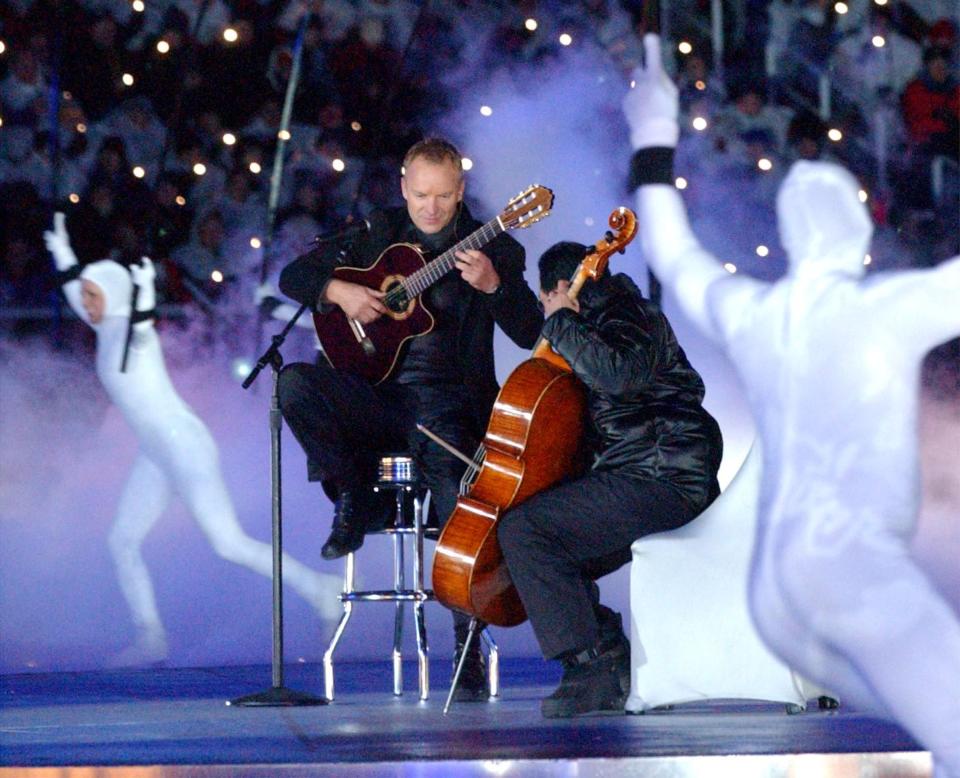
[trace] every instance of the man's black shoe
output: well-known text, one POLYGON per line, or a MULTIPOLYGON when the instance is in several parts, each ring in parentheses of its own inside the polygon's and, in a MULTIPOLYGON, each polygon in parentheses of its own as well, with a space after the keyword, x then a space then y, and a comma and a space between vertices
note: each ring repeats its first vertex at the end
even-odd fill
MULTIPOLYGON (((489 697, 486 660, 480 648, 481 636, 478 631, 471 642, 453 697, 453 701, 464 702, 475 702, 486 701, 489 697)), ((458 634, 453 664, 454 674, 463 653, 465 639, 461 639, 458 634)))
POLYGON ((566 718, 594 713, 623 712, 627 694, 621 687, 618 664, 610 654, 600 654, 597 647, 563 660, 564 670, 561 682, 557 689, 541 703, 542 715, 546 718, 566 718))
POLYGON ((369 500, 362 499, 357 492, 349 490, 343 490, 335 504, 335 510, 331 532, 321 551, 321 556, 327 560, 333 560, 344 556, 360 548, 363 543, 366 527, 366 518, 363 514, 368 507, 369 500))
POLYGON ((620 614, 614 614, 615 618, 601 625, 600 639, 597 646, 598 657, 610 662, 618 677, 623 694, 628 695, 630 690, 631 676, 631 667, 630 663, 631 653, 630 643, 622 629, 622 618, 620 614))

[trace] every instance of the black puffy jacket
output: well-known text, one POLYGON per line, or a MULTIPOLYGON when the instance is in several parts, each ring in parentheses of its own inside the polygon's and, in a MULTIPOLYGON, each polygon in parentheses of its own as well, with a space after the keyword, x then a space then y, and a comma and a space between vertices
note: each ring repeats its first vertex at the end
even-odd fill
POLYGON ((620 273, 583 286, 579 296, 580 313, 562 308, 547 319, 543 333, 557 352, 567 360, 577 377, 588 387, 589 441, 594 457, 593 468, 661 481, 673 486, 698 513, 720 493, 716 477, 722 454, 722 437, 715 419, 703 408, 704 386, 700 376, 689 363, 669 323, 657 306, 645 299, 631 279, 620 273))

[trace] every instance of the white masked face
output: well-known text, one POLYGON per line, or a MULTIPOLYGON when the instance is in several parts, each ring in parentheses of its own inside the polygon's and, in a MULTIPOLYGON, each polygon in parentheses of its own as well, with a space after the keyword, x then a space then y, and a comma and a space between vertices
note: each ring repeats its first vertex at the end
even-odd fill
MULTIPOLYGON (((113 260, 101 260, 85 266, 80 276, 85 291, 93 292, 99 299, 92 310, 84 302, 91 324, 98 324, 105 316, 129 316, 131 309, 132 279, 126 268, 113 260)), ((95 303, 91 297, 90 304, 95 303)))
POLYGON ((865 206, 859 199, 860 186, 851 174, 837 165, 820 161, 801 161, 794 164, 780 188, 777 198, 778 225, 782 244, 787 252, 793 274, 802 265, 808 270, 821 267, 861 276, 864 271, 863 260, 873 232, 872 220, 865 206))

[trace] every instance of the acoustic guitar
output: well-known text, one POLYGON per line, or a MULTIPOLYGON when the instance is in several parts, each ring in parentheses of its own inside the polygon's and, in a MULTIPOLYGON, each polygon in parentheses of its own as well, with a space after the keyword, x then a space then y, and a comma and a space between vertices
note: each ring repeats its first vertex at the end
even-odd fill
POLYGON ((553 204, 553 192, 544 186, 533 185, 512 199, 500 214, 454 246, 428 262, 418 247, 407 243, 394 244, 386 249, 372 266, 365 268, 341 266, 334 269, 333 278, 362 285, 386 293, 382 300, 389 313, 366 325, 348 318, 338 307, 328 312, 314 314, 314 325, 324 353, 334 368, 361 376, 373 384, 380 384, 393 372, 405 342, 432 331, 435 321, 421 294, 455 267, 456 253, 466 249, 479 249, 508 229, 528 227, 547 216, 553 204))

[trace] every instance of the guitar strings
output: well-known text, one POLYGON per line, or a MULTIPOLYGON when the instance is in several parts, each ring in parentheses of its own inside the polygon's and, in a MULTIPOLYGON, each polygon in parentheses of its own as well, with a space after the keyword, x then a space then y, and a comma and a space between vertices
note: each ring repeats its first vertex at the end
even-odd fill
POLYGON ((494 219, 423 267, 413 273, 387 292, 384 299, 389 308, 392 303, 399 303, 404 297, 411 298, 419 294, 439 279, 455 266, 456 252, 465 249, 478 249, 490 241, 500 231, 498 219, 494 219))
MULTIPOLYGON (((456 252, 465 249, 479 249, 507 228, 501 225, 500 217, 496 217, 450 249, 391 288, 385 295, 384 300, 387 306, 392 309, 394 304, 399 304, 418 295, 438 280, 455 266, 456 252)), ((540 205, 527 211, 526 218, 538 215, 534 221, 549 213, 549 208, 541 215, 544 208, 540 205)), ((510 203, 517 206, 526 204, 533 192, 532 188, 510 203)), ((521 215, 516 223, 523 225, 524 219, 521 215)))

